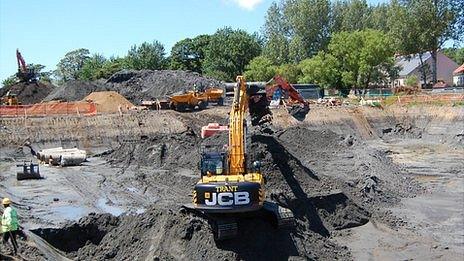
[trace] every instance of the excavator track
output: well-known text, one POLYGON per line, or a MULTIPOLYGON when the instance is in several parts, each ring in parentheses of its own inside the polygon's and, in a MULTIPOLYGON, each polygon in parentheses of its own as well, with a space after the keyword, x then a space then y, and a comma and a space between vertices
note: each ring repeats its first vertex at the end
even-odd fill
POLYGON ((294 229, 296 222, 292 211, 273 202, 265 201, 262 209, 257 211, 245 213, 241 213, 242 215, 235 214, 235 217, 231 217, 226 215, 210 213, 197 209, 191 204, 184 205, 183 209, 187 212, 209 221, 208 222, 211 226, 215 240, 219 241, 236 238, 238 235, 238 223, 241 218, 256 218, 266 220, 272 224, 276 229, 289 230, 294 229))
POLYGON ((272 218, 274 226, 278 229, 292 229, 294 228, 296 224, 295 219, 293 213, 290 209, 282 207, 275 203, 266 201, 264 204, 263 210, 270 214, 272 218))
POLYGON ((216 241, 220 241, 230 239, 232 239, 236 237, 238 233, 238 223, 236 219, 208 213, 194 208, 193 204, 186 204, 181 208, 186 212, 192 214, 203 219, 207 220, 211 227, 213 231, 214 238, 216 241))
POLYGON ((214 236, 215 240, 219 241, 223 240, 232 239, 236 237, 238 233, 238 225, 236 220, 234 219, 230 219, 226 218, 222 219, 220 218, 215 220, 214 225, 214 236))

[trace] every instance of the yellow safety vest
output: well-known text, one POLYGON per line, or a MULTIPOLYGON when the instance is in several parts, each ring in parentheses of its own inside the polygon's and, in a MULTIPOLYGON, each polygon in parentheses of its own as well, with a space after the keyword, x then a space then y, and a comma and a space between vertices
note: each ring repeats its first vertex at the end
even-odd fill
POLYGON ((11 207, 7 207, 4 211, 1 220, 1 232, 4 233, 10 231, 14 231, 18 230, 19 226, 18 218, 16 210, 11 207))

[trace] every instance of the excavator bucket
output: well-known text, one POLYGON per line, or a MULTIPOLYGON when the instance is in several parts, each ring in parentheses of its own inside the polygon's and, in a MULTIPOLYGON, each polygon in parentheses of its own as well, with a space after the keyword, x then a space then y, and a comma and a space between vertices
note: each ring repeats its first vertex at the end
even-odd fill
POLYGON ((272 120, 272 113, 269 108, 268 103, 267 97, 266 97, 265 93, 257 93, 249 97, 249 101, 248 105, 249 107, 249 111, 251 118, 252 125, 255 126, 260 125, 266 122, 268 122, 272 120))
POLYGON ((304 121, 305 118, 308 113, 309 113, 310 109, 308 105, 306 104, 295 104, 293 105, 288 105, 287 108, 288 113, 294 118, 299 121, 304 121))

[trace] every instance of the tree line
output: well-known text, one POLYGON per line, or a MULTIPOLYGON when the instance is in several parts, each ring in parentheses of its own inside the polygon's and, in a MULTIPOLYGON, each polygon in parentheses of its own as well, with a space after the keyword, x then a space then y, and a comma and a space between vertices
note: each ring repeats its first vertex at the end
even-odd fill
MULTIPOLYGON (((193 71, 225 81, 233 81, 236 75, 243 74, 251 81, 266 81, 276 74, 281 74, 291 82, 317 83, 324 87, 334 87, 340 89, 362 88, 371 82, 381 82, 396 75, 399 68, 395 67, 394 54, 408 55, 417 53, 422 55, 429 51, 435 63, 430 70, 436 81, 436 51, 444 46, 445 42, 453 42, 458 46, 462 42, 464 33, 464 0, 396 0, 376 5, 369 5, 366 0, 281 0, 271 5, 265 17, 265 22, 260 33, 251 34, 243 30, 228 27, 219 29, 213 34, 188 38, 178 41, 167 55, 164 45, 156 40, 132 46, 124 57, 106 57, 97 53, 93 54, 87 49, 77 49, 66 54, 59 62, 55 72, 43 72, 43 66, 38 68, 44 81, 53 78, 62 82, 73 80, 93 80, 108 77, 121 69, 150 69, 155 70, 168 69, 193 71)), ((443 51, 458 63, 464 63, 464 48, 452 47, 443 51)))

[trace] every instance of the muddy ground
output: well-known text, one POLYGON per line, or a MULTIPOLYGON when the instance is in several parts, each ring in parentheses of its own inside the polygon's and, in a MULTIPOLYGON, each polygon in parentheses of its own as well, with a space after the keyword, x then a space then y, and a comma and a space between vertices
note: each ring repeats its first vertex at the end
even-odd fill
POLYGON ((226 135, 203 140, 199 138, 200 127, 210 122, 226 122, 227 108, 216 108, 194 113, 158 112, 142 112, 119 116, 106 116, 47 119, 0 119, 0 159, 0 196, 11 196, 20 214, 22 225, 37 235, 36 241, 22 241, 22 256, 29 260, 68 258, 78 260, 159 260, 171 259, 182 260, 238 259, 249 260, 348 260, 392 260, 427 259, 460 260, 464 254, 464 229, 463 225, 464 197, 463 171, 464 167, 464 109, 460 107, 393 107, 382 110, 370 108, 319 108, 315 107, 302 124, 289 118, 284 111, 274 110, 274 126, 250 129, 248 142, 249 160, 261 160, 266 178, 267 199, 291 208, 297 219, 296 229, 289 231, 277 231, 269 223, 253 219, 239 223, 240 239, 215 243, 208 221, 182 210, 181 205, 189 202, 192 188, 198 178, 199 143, 226 143, 226 135), (35 149, 57 146, 84 148, 93 156, 83 166, 63 168, 40 165, 44 180, 16 181, 14 176, 18 162, 31 159, 30 150, 20 145, 29 140, 35 149))

